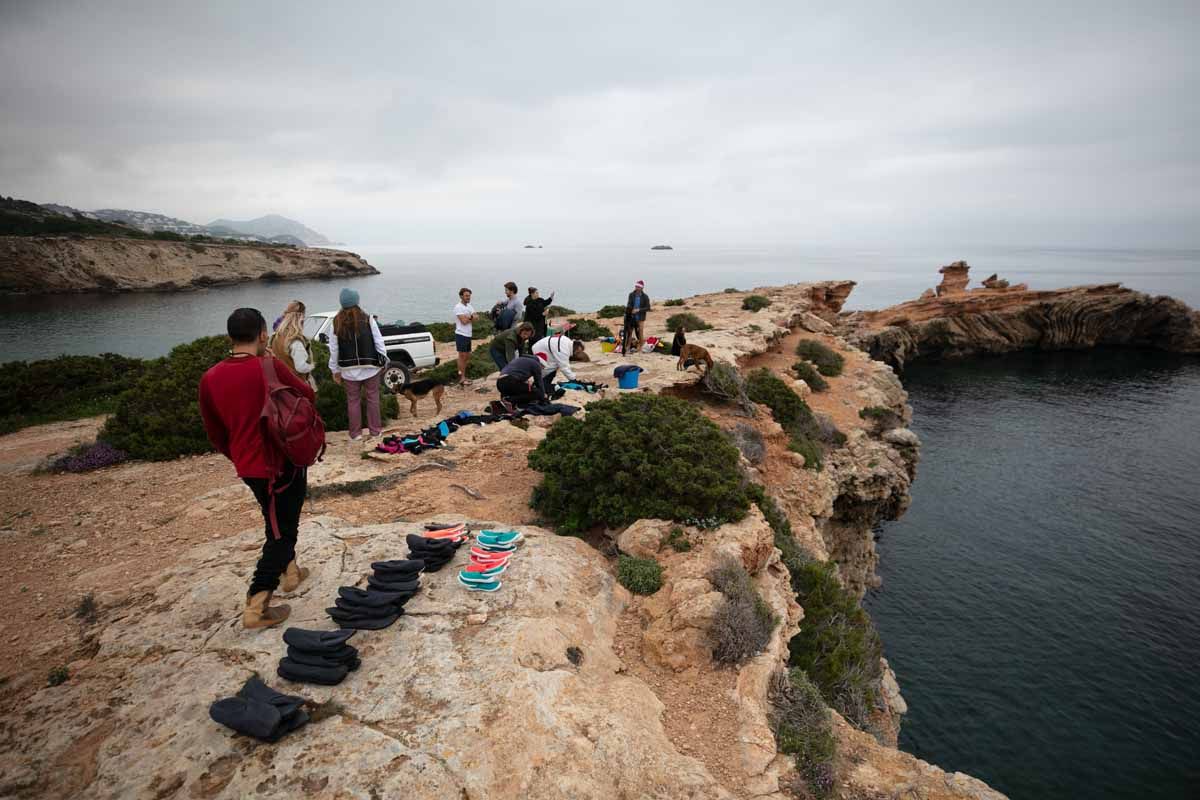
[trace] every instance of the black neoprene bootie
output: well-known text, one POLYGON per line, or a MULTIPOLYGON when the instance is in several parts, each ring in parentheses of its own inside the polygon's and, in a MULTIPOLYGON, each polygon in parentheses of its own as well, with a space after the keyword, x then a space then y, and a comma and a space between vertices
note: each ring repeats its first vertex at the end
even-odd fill
POLYGON ((277 670, 279 676, 292 681, 325 685, 338 685, 344 680, 348 672, 348 668, 344 666, 321 667, 297 662, 292 659, 285 657, 279 663, 277 670))
POLYGON ((334 631, 323 631, 309 630, 292 627, 284 631, 283 640, 286 644, 309 652, 320 653, 337 650, 346 645, 349 639, 355 634, 354 630, 343 629, 334 631))
POLYGON ((254 701, 239 697, 219 699, 211 705, 209 712, 213 720, 239 733, 264 741, 275 741, 282 726, 282 716, 277 708, 267 703, 254 701))
POLYGON ((331 667, 344 666, 351 671, 357 670, 361 663, 356 648, 347 646, 345 652, 330 656, 309 653, 289 646, 286 653, 286 657, 297 663, 320 667, 331 667))

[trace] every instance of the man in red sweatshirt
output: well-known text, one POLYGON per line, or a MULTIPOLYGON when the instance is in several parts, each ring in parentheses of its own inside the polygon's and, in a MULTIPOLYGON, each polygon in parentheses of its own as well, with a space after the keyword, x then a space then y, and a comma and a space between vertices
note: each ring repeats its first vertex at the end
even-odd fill
MULTIPOLYGON (((228 317, 227 330, 232 342, 232 355, 209 369, 201 379, 199 390, 200 409, 207 435, 214 447, 232 461, 239 477, 251 488, 262 509, 265 525, 265 540, 249 589, 243 617, 243 626, 252 629, 277 625, 286 619, 291 609, 286 605, 270 607, 271 594, 282 584, 282 591, 291 592, 309 575, 309 570, 298 568, 294 559, 300 513, 306 494, 306 469, 293 467, 284 457, 272 457, 265 435, 261 415, 266 397, 266 382, 260 359, 268 358, 266 321, 257 309, 239 308, 228 317), (274 536, 269 514, 270 495, 269 482, 273 476, 276 484, 275 509, 280 539, 274 536), (277 474, 272 464, 281 461, 285 464, 283 473, 277 474)), ((290 370, 277 368, 276 373, 281 380, 315 401, 314 391, 290 370)))

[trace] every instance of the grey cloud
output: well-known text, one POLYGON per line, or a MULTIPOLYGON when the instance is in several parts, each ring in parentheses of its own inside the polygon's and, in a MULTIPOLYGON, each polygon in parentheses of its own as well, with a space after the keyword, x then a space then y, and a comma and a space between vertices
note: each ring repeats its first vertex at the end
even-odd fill
POLYGON ((135 206, 195 220, 282 212, 352 242, 509 243, 514 226, 573 242, 632 242, 668 234, 682 241, 939 241, 1197 245, 1200 213, 1196 176, 1200 166, 1200 66, 1194 53, 1200 18, 1192 3, 1098 4, 847 3, 832 12, 823 4, 556 3, 324 4, 294 2, 107 4, 0 3, 0 187, 7 194, 85 206, 135 206))

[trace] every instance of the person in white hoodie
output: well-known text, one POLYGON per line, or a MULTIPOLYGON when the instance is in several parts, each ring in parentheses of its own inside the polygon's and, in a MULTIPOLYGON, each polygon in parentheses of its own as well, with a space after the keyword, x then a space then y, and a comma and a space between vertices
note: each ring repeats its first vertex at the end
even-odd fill
POLYGON ((553 382, 560 369, 567 380, 576 380, 576 376, 570 364, 570 360, 575 348, 573 340, 564 335, 565 330, 569 330, 569 326, 565 326, 564 331, 543 338, 532 345, 532 353, 543 363, 543 382, 548 395, 552 394, 554 387, 553 382))

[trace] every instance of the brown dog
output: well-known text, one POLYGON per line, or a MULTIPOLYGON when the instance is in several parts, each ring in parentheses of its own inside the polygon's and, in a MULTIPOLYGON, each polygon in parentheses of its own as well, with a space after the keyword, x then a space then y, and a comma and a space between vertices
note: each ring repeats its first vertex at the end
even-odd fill
POLYGON ((442 412, 442 400, 445 389, 443 384, 426 379, 427 380, 412 381, 405 386, 402 393, 410 402, 412 415, 417 417, 417 399, 428 395, 432 396, 436 404, 437 414, 442 412))
POLYGON ((685 344, 680 350, 680 355, 677 364, 677 370, 685 370, 694 365, 697 366, 702 363, 706 365, 705 373, 713 367, 713 360, 707 350, 699 345, 689 344, 685 344))

